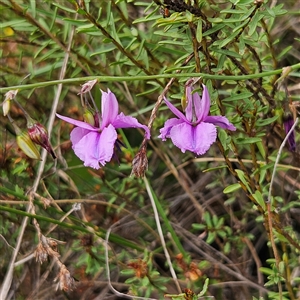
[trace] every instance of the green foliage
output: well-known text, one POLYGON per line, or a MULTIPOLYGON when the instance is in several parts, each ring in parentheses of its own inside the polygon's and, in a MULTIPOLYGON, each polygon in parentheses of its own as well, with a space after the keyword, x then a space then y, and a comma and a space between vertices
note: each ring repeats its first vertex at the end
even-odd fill
POLYGON ((251 0, 205 1, 174 0, 170 1, 107 1, 48 1, 0 1, 1 20, 0 91, 4 101, 6 91, 19 89, 16 99, 10 99, 10 118, 1 114, 0 149, 0 283, 6 279, 14 252, 17 268, 8 297, 19 299, 57 299, 64 296, 57 286, 71 299, 113 298, 113 293, 107 288, 108 274, 113 288, 127 296, 157 299, 167 298, 188 300, 205 299, 296 299, 299 294, 299 202, 300 198, 299 175, 299 124, 295 131, 296 151, 290 151, 288 144, 280 155, 277 151, 286 135, 284 123, 289 115, 296 118, 299 95, 299 41, 297 37, 300 4, 295 1, 255 1, 251 0), (147 146, 148 169, 145 180, 131 176, 133 161, 143 141, 143 132, 136 129, 118 130, 118 138, 122 145, 117 158, 98 170, 84 167, 82 161, 74 154, 70 141, 72 126, 54 117, 56 112, 77 119, 83 119, 85 97, 93 97, 100 108, 100 89, 113 91, 119 102, 119 111, 137 118, 140 123, 150 126, 152 136, 147 146), (201 95, 201 83, 207 85, 211 99, 210 115, 224 115, 238 130, 230 131, 217 127, 217 140, 203 156, 195 158, 193 153, 183 153, 168 140, 163 142, 157 137, 165 122, 174 116, 161 100, 165 96, 180 110, 186 81, 192 77, 201 79, 195 86, 201 95), (26 127, 24 111, 48 128, 50 141, 58 158, 54 160, 49 156, 43 156, 43 162, 30 159, 19 150, 11 121, 25 131, 26 127), (89 96, 79 94, 82 84, 92 79, 99 79, 89 96), (21 260, 31 254, 45 261, 21 260), (160 215, 156 220, 151 200, 160 215), (167 259, 165 249, 170 254, 171 267, 167 259), (162 233, 156 228, 159 220, 161 224, 162 233), (76 278, 75 287, 68 276, 76 278), (275 162, 279 154, 281 159, 276 167, 275 162), (163 234, 166 246, 160 241, 163 234))

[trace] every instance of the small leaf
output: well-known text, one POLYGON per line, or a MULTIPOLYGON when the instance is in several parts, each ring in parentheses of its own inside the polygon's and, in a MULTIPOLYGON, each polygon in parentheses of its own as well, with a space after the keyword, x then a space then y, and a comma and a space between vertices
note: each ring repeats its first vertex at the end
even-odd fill
POLYGON ((198 43, 201 43, 202 39, 202 22, 200 19, 197 24, 196 38, 198 43))
POLYGON ((208 227, 208 228, 212 228, 213 227, 211 217, 209 213, 207 212, 205 212, 204 215, 204 219, 208 227))
POLYGON ((238 138, 236 139, 236 143, 240 145, 251 144, 260 142, 263 140, 259 137, 246 137, 244 138, 238 138))
POLYGON ((206 243, 210 244, 214 241, 216 237, 216 233, 214 232, 209 232, 206 240, 206 243))
POLYGON ((260 267, 259 270, 264 274, 268 275, 272 275, 274 272, 272 269, 264 267, 260 267))
POLYGON ((230 253, 231 247, 230 243, 228 242, 226 242, 224 246, 224 249, 223 250, 225 254, 226 254, 230 253))
POLYGON ((235 101, 251 97, 253 94, 250 92, 245 92, 237 94, 236 94, 222 100, 223 101, 235 101))
POLYGON ((237 31, 235 32, 225 39, 219 44, 219 47, 222 48, 226 46, 228 44, 233 41, 235 37, 239 34, 239 31, 237 31))
POLYGON ((279 116, 277 115, 273 116, 272 118, 262 119, 258 119, 255 124, 257 126, 265 126, 270 124, 277 120, 279 116))
POLYGON ((266 205, 262 195, 260 191, 256 190, 254 194, 252 194, 253 197, 257 202, 263 209, 265 212, 266 208, 266 205))
POLYGON ((209 282, 209 278, 207 278, 206 277, 205 282, 203 286, 202 291, 197 295, 197 299, 202 296, 205 295, 206 291, 207 292, 209 282))
POLYGON ((223 193, 226 194, 231 193, 241 188, 241 185, 239 183, 235 183, 231 185, 230 185, 223 190, 223 193))
POLYGON ((247 188, 247 189, 251 194, 251 189, 246 178, 245 179, 245 174, 242 170, 236 169, 235 170, 239 178, 242 182, 247 188))

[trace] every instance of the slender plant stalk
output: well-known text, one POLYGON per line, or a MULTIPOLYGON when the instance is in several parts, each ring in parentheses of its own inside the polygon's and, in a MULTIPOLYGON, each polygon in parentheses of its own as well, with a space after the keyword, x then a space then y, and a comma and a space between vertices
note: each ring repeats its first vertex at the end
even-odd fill
MULTIPOLYGON (((255 74, 241 75, 222 75, 202 73, 186 73, 149 75, 127 76, 91 76, 74 78, 62 79, 44 82, 22 85, 13 86, 0 88, 0 93, 8 92, 10 90, 25 90, 43 87, 61 84, 77 84, 91 80, 98 79, 99 82, 111 82, 134 81, 140 80, 143 81, 148 81, 156 79, 177 78, 183 78, 200 77, 204 79, 219 80, 229 80, 246 81, 250 79, 256 79, 264 77, 268 77, 274 75, 280 74, 284 71, 282 68, 274 70, 255 74)), ((293 71, 300 69, 300 62, 289 67, 293 71)))
POLYGON ((182 253, 184 254, 185 252, 183 249, 175 232, 171 226, 162 208, 159 203, 158 199, 154 196, 154 193, 150 186, 148 181, 146 177, 144 175, 144 181, 148 195, 150 199, 153 210, 156 223, 158 231, 165 254, 168 264, 169 264, 170 272, 176 285, 178 292, 181 293, 181 289, 178 281, 177 276, 173 267, 171 259, 165 243, 164 237, 159 218, 158 210, 161 215, 171 234, 173 239, 178 247, 182 249, 182 253))

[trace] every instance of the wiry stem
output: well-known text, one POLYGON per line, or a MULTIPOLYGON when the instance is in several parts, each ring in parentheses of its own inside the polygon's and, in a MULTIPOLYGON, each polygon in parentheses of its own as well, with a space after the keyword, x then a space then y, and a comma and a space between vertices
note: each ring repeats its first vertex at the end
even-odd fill
MULTIPOLYGON (((77 84, 91 80, 98 79, 99 82, 120 82, 124 81, 129 82, 141 80, 142 81, 148 81, 157 79, 176 78, 176 79, 183 78, 200 77, 204 79, 219 80, 223 81, 225 80, 246 81, 252 79, 256 79, 275 75, 282 74, 283 70, 282 68, 274 70, 259 73, 252 74, 230 75, 225 75, 227 76, 217 74, 197 73, 182 73, 178 72, 171 74, 144 75, 130 76, 89 76, 73 78, 63 79, 41 82, 30 84, 5 87, 0 88, 0 93, 6 92, 10 90, 25 90, 43 87, 56 85, 61 84, 77 84)), ((294 71, 300 69, 300 63, 299 63, 289 66, 291 71, 294 71)), ((193 53, 190 57, 193 58, 193 53)))
POLYGON ((179 293, 181 293, 181 288, 178 281, 175 271, 173 267, 169 253, 167 249, 165 241, 159 218, 159 216, 155 202, 155 201, 152 194, 148 181, 146 177, 143 177, 144 180, 147 192, 151 202, 152 207, 154 214, 155 219, 158 231, 161 241, 162 246, 164 250, 165 255, 169 266, 170 272, 172 276, 176 286, 179 293))

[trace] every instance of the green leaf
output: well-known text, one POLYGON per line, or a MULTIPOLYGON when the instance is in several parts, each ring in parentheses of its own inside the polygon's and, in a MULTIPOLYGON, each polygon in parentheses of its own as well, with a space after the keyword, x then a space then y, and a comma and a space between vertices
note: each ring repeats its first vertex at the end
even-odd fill
POLYGON ((250 92, 241 92, 243 93, 236 94, 226 98, 221 101, 227 101, 225 102, 231 101, 235 101, 247 98, 249 98, 254 94, 250 92))
POLYGON ((256 13, 252 19, 250 23, 249 21, 249 28, 248 35, 251 37, 254 33, 256 30, 258 26, 258 22, 263 18, 263 15, 258 12, 256 12, 256 13))
POLYGON ((251 193, 251 189, 245 176, 245 174, 242 170, 236 169, 235 170, 238 176, 242 183, 246 186, 248 191, 251 193))
POLYGON ((236 58, 240 58, 242 57, 239 53, 232 51, 224 49, 220 49, 216 47, 211 47, 211 50, 217 53, 225 54, 227 56, 231 56, 236 58))
POLYGON ((207 235, 206 243, 210 244, 214 241, 216 237, 216 233, 214 232, 208 232, 208 237, 207 235))
POLYGON ((203 33, 203 36, 207 36, 213 34, 211 33, 215 33, 215 32, 220 30, 224 28, 225 26, 226 25, 222 23, 217 25, 216 25, 212 27, 212 28, 208 30, 203 33))
POLYGON ((206 229, 206 225, 197 223, 193 223, 195 224, 192 224, 192 228, 196 229, 197 230, 205 230, 206 229))
POLYGON ((197 298, 202 297, 207 291, 208 290, 209 278, 206 278, 201 292, 197 295, 197 298))
POLYGON ((266 210, 266 205, 262 195, 260 191, 256 190, 254 194, 252 194, 253 197, 257 202, 263 209, 265 212, 266 210))
POLYGON ((197 25, 196 38, 198 43, 201 43, 202 39, 202 21, 203 20, 199 19, 197 25))
POLYGON ((264 267, 260 267, 259 270, 264 274, 268 275, 272 275, 274 272, 272 269, 264 267))
POLYGON ((230 243, 228 242, 226 242, 224 246, 224 249, 223 250, 225 254, 226 254, 230 253, 231 247, 230 243))
POLYGON ((259 127, 264 126, 271 124, 277 120, 279 116, 277 115, 274 116, 270 118, 264 119, 258 119, 255 124, 255 125, 259 127))
POLYGON ((262 142, 257 142, 256 145, 261 155, 264 159, 266 158, 266 154, 264 146, 262 142))
POLYGON ((76 14, 76 10, 70 8, 62 5, 56 2, 52 2, 52 6, 53 5, 57 7, 64 11, 74 14, 76 14))
POLYGON ((224 195, 225 194, 231 193, 241 188, 241 185, 238 183, 234 183, 234 184, 227 186, 223 191, 224 195))
POLYGON ((237 31, 235 32, 228 37, 223 40, 222 42, 218 43, 213 43, 215 44, 213 45, 218 44, 219 47, 222 48, 226 46, 228 44, 233 41, 235 37, 239 34, 239 31, 237 31))
POLYGON ((235 32, 245 27, 245 25, 250 21, 246 20, 245 21, 237 26, 233 29, 233 32, 235 32))
POLYGON ((244 138, 238 138, 236 139, 236 143, 240 145, 251 144, 260 142, 263 140, 259 137, 246 137, 244 138))
POLYGON ((208 214, 210 213, 206 211, 204 214, 204 219, 208 227, 208 228, 212 228, 213 226, 210 214, 208 214))

